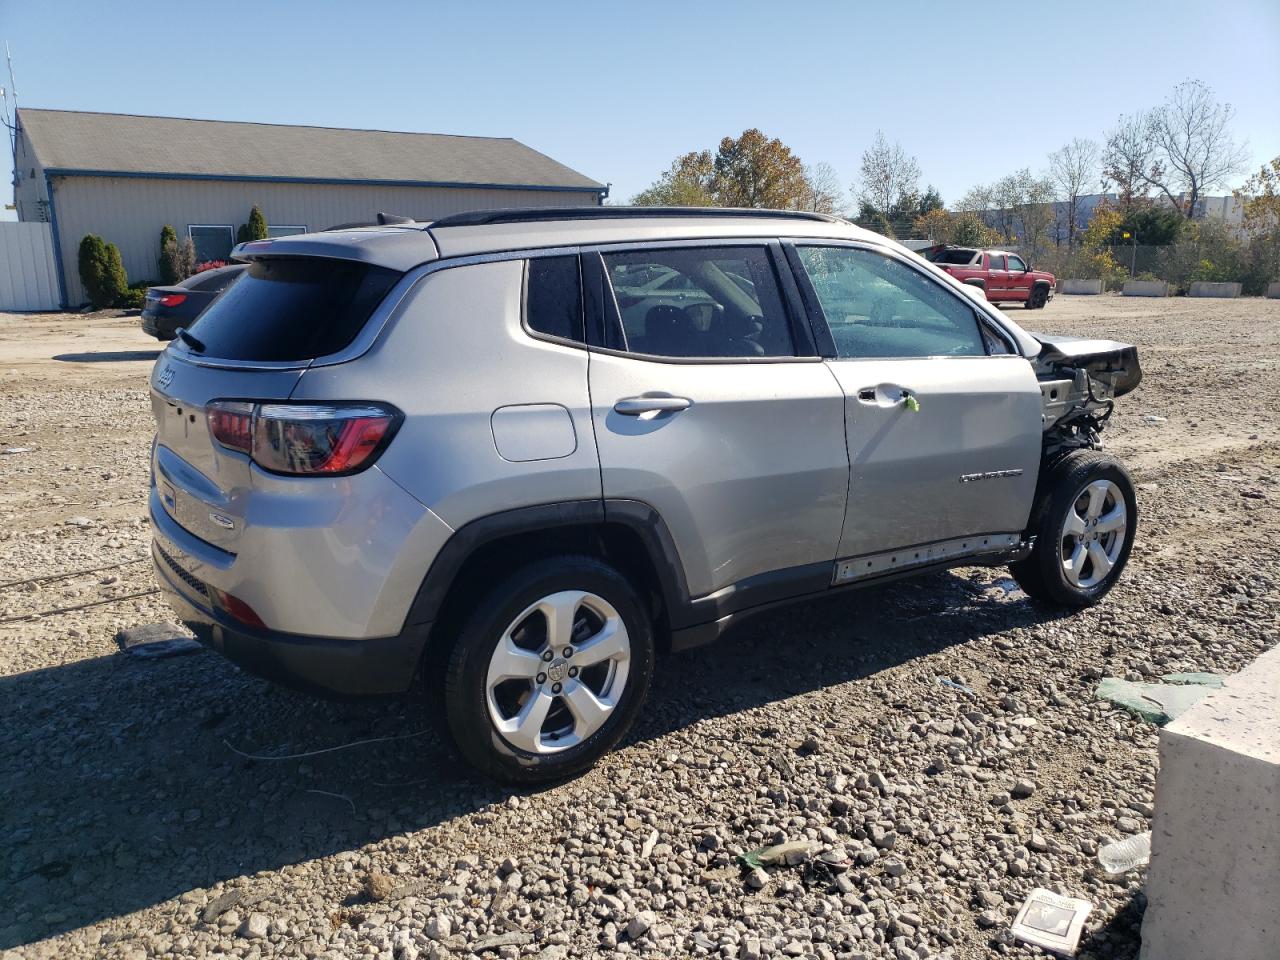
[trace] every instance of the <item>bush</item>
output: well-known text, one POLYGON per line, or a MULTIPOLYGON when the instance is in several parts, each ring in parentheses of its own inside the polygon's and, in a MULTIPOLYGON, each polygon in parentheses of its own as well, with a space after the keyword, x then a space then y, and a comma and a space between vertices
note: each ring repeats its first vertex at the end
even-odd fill
POLYGON ((165 285, 173 285, 193 275, 195 271, 195 252, 193 243, 189 237, 178 241, 176 236, 165 241, 160 260, 161 276, 165 285))
POLYGON ((105 275, 107 271, 107 262, 106 243, 99 237, 89 233, 83 237, 78 249, 78 268, 80 280, 90 304, 95 309, 101 309, 110 305, 111 299, 105 292, 105 275))
POLYGON ((118 304, 121 308, 141 310, 145 305, 145 288, 139 288, 130 286, 123 294, 118 304))
POLYGON ((129 288, 129 284, 119 248, 114 243, 106 243, 106 267, 103 277, 103 294, 109 298, 108 305, 121 306, 129 288))
POLYGON ((176 232, 172 226, 166 224, 161 230, 160 245, 161 252, 157 262, 160 280, 159 285, 173 285, 185 278, 179 275, 179 265, 176 257, 171 255, 178 247, 178 240, 176 232))
POLYGON ((251 209, 248 223, 241 225, 237 232, 237 243, 266 239, 268 235, 267 222, 259 207, 255 204, 251 209))
POLYGON ((210 270, 227 266, 229 262, 221 260, 212 260, 199 263, 194 266, 193 275, 201 273, 210 270))

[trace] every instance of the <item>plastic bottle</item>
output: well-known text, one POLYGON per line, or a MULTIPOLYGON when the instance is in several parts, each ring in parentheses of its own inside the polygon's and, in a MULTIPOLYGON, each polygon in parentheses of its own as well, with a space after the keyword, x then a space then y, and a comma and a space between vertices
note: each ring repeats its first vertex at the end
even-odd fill
POLYGON ((1107 873, 1117 875, 1145 865, 1149 862, 1151 850, 1151 832, 1140 833, 1108 844, 1098 850, 1098 860, 1107 873))

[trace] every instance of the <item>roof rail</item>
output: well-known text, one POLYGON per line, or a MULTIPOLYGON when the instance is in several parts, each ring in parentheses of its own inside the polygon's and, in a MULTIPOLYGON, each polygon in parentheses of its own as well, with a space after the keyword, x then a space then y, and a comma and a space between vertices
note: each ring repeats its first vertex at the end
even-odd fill
POLYGON ((832 223, 847 222, 839 217, 810 211, 791 211, 761 208, 677 207, 664 206, 595 206, 587 207, 514 208, 472 211, 446 216, 431 222, 430 229, 452 227, 559 220, 596 219, 667 218, 758 218, 799 219, 832 223))

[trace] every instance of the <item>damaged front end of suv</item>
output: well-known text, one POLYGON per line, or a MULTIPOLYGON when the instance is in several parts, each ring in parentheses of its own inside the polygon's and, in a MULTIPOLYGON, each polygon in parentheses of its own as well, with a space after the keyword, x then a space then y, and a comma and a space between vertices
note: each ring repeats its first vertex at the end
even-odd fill
POLYGON ((1113 341, 1073 337, 1033 335, 1043 348, 1033 361, 1042 394, 1043 456, 1047 462, 1072 449, 1101 449, 1100 433, 1112 413, 1115 399, 1134 390, 1143 378, 1136 346, 1113 341))

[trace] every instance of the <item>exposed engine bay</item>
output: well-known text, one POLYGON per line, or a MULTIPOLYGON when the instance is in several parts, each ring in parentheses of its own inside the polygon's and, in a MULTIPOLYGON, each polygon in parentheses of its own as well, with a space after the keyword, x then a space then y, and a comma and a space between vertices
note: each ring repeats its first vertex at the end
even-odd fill
POLYGON ((1042 400, 1043 452, 1046 459, 1068 450, 1080 448, 1101 449, 1100 433, 1111 414, 1115 399, 1134 390, 1143 378, 1135 346, 1112 341, 1072 337, 1058 337, 1033 334, 1043 347, 1032 360, 1040 385, 1042 400))

